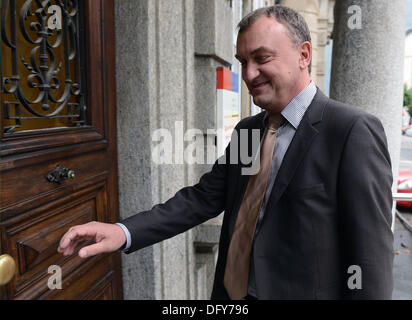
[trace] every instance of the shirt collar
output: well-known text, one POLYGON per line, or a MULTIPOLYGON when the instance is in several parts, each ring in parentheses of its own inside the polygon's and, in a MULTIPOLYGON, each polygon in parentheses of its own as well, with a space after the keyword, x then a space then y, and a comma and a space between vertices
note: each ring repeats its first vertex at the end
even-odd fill
MULTIPOLYGON (((311 81, 310 84, 291 100, 289 104, 283 109, 281 113, 286 120, 297 130, 298 127, 307 109, 311 103, 317 91, 317 87, 313 81, 311 81)), ((266 127, 268 112, 267 114, 266 110, 263 120, 266 127)))

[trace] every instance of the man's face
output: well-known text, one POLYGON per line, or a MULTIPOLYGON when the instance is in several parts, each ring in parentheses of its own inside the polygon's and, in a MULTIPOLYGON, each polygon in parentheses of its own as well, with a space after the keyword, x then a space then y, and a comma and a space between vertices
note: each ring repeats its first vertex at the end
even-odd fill
MULTIPOLYGON (((273 18, 269 18, 265 16, 259 18, 247 29, 243 32, 239 34, 237 41, 237 51, 236 58, 242 63, 242 76, 256 105, 273 113, 278 113, 304 88, 308 85, 310 80, 308 73, 304 73, 305 62, 302 53, 303 45, 296 48, 287 34, 286 27, 279 23, 273 18)), ((310 50, 310 46, 307 42, 306 49, 310 50)))

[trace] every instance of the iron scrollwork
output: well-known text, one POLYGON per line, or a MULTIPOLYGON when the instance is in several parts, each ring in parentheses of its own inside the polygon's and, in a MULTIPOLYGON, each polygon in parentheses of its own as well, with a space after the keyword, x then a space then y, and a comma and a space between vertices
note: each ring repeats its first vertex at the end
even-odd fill
POLYGON ((19 9, 16 5, 16 0, 3 0, 1 23, 1 33, 2 45, 11 50, 11 61, 2 63, 11 63, 12 75, 4 75, 2 67, 1 74, 1 85, 2 93, 13 95, 16 101, 4 101, 3 110, 4 119, 14 120, 13 126, 5 127, 5 133, 11 133, 22 125, 22 121, 33 119, 47 119, 64 118, 68 119, 70 124, 80 126, 86 124, 85 86, 82 56, 80 52, 81 40, 79 5, 79 0, 26 0, 19 9), (22 37, 32 48, 29 59, 21 54, 19 58, 19 45, 17 37, 18 30, 22 37), (51 17, 50 13, 56 14, 56 8, 60 10, 59 23, 55 29, 50 22, 51 17), (25 81, 33 96, 37 95, 34 99, 30 99, 23 93, 21 81, 25 81), (62 61, 56 61, 55 50, 63 45, 64 53, 62 61), (26 79, 20 79, 19 67, 24 68, 30 73, 26 79), (57 94, 58 90, 61 86, 65 86, 63 93, 57 94), (75 75, 72 75, 71 66, 74 62, 75 75), (22 115, 21 107, 25 108, 25 115, 22 115), (64 79, 63 85, 59 79, 64 79), (75 97, 74 101, 69 99, 75 97))

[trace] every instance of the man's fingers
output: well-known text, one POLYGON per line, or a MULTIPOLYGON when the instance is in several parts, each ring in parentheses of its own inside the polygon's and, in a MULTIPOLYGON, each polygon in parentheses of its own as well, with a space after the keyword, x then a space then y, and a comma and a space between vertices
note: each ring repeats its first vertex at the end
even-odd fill
POLYGON ((114 224, 102 223, 93 221, 86 224, 72 227, 62 237, 57 251, 65 255, 72 255, 77 245, 86 240, 92 240, 96 243, 88 246, 87 246, 79 250, 79 256, 83 258, 99 254, 105 252, 111 252, 116 250, 122 246, 122 244, 126 242, 126 235, 120 226, 114 224))
POLYGON ((87 225, 83 225, 70 228, 68 232, 64 234, 59 244, 58 251, 66 255, 72 254, 77 244, 82 241, 86 240, 95 239, 96 234, 95 229, 87 225))
POLYGON ((107 252, 107 247, 104 242, 103 240, 102 242, 101 242, 87 246, 79 250, 79 255, 81 258, 85 258, 89 257, 105 252, 107 252))
POLYGON ((72 239, 67 246, 63 247, 58 247, 58 252, 62 253, 64 255, 69 255, 73 254, 77 246, 81 243, 87 240, 95 240, 92 238, 84 237, 80 238, 76 237, 77 238, 72 239))

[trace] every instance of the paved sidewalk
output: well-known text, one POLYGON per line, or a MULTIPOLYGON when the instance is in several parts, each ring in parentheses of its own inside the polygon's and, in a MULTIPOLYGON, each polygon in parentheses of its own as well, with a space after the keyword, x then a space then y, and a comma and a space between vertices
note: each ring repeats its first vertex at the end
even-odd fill
MULTIPOLYGON (((394 247, 395 251, 394 268, 394 284, 393 299, 398 300, 412 300, 412 232, 406 229, 405 227, 398 218, 396 218, 394 232, 394 247)), ((409 222, 412 226, 412 213, 400 212, 409 222)))

